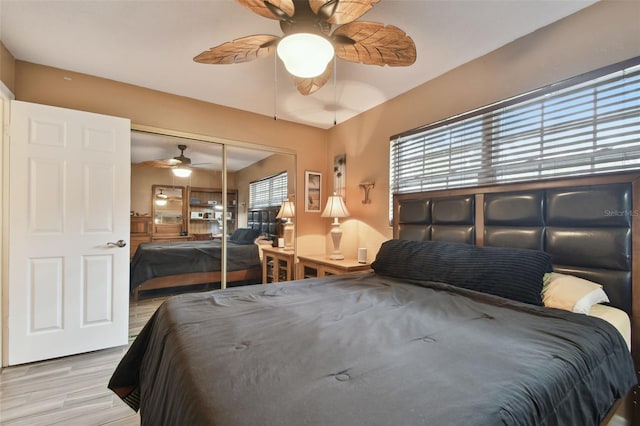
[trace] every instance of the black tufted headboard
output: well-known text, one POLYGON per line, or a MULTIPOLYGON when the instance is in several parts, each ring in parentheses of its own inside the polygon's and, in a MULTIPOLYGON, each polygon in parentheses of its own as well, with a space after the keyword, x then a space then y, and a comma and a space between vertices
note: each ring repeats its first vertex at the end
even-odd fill
POLYGON ((476 245, 526 248, 546 251, 553 256, 554 270, 582 277, 602 284, 613 305, 625 311, 631 316, 633 348, 638 344, 640 303, 631 296, 640 293, 640 277, 633 273, 634 266, 640 269, 640 237, 633 239, 634 229, 640 233, 640 209, 634 207, 634 199, 640 199, 640 173, 579 178, 429 192, 394 195, 394 238, 416 240, 439 240, 463 242, 476 245))
POLYGON ((469 195, 455 197, 441 198, 428 198, 407 199, 398 205, 398 238, 409 240, 426 240, 460 242, 473 244, 475 240, 474 223, 475 219, 474 212, 474 196, 469 195))
POLYGON ((487 194, 484 198, 484 246, 519 247, 546 251, 553 256, 554 270, 588 279, 602 284, 613 305, 631 314, 631 219, 632 212, 631 183, 543 189, 516 192, 487 194))
POLYGON ((257 209, 252 209, 248 211, 248 227, 259 231, 261 235, 266 236, 266 237, 275 241, 281 234, 280 226, 281 222, 276 216, 279 210, 279 207, 267 207, 269 208, 257 209))

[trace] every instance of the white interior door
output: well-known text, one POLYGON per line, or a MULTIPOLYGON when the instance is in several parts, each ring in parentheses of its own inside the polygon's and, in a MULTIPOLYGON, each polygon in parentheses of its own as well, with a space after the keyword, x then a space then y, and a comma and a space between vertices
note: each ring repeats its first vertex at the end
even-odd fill
POLYGON ((130 120, 17 101, 11 102, 9 161, 9 261, 7 362, 13 365, 128 344, 129 248, 110 244, 121 240, 128 243, 130 192, 130 120))

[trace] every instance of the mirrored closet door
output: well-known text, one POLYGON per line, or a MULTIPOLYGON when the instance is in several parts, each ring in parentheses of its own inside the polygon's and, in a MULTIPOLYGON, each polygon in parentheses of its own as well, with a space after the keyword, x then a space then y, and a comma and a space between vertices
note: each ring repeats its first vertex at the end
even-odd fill
MULTIPOLYGON (((161 294, 174 294, 185 291, 197 291, 274 281, 265 277, 264 250, 283 250, 284 222, 295 223, 295 217, 276 217, 286 199, 295 197, 295 158, 293 154, 266 150, 244 144, 232 145, 197 138, 134 130, 132 134, 131 229, 132 286, 134 296, 161 294)), ((291 262, 291 274, 283 277, 293 280, 293 262, 291 262)), ((289 256, 295 258, 292 248, 289 256)))

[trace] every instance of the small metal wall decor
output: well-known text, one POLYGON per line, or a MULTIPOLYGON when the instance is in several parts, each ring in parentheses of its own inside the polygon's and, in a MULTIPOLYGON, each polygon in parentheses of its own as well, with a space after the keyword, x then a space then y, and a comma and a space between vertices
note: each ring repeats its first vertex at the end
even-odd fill
POLYGON ((364 190, 364 199, 362 200, 362 204, 369 204, 371 203, 370 194, 369 194, 371 189, 374 188, 375 184, 374 182, 363 182, 358 185, 364 190))
POLYGON ((334 166, 333 170, 334 178, 334 192, 339 195, 346 201, 346 154, 341 154, 334 157, 334 166))

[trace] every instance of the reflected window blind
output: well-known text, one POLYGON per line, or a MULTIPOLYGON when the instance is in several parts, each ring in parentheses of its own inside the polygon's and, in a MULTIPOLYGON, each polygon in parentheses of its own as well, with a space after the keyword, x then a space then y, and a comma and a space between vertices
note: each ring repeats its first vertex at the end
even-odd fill
POLYGON ((437 123, 392 137, 390 145, 390 167, 391 199, 393 194, 511 182, 515 182, 640 169, 640 57, 630 61, 588 74, 437 123))
POLYGON ((257 181, 254 181, 249 184, 249 207, 253 209, 264 208, 275 206, 280 206, 287 197, 288 179, 287 172, 283 172, 257 181))

